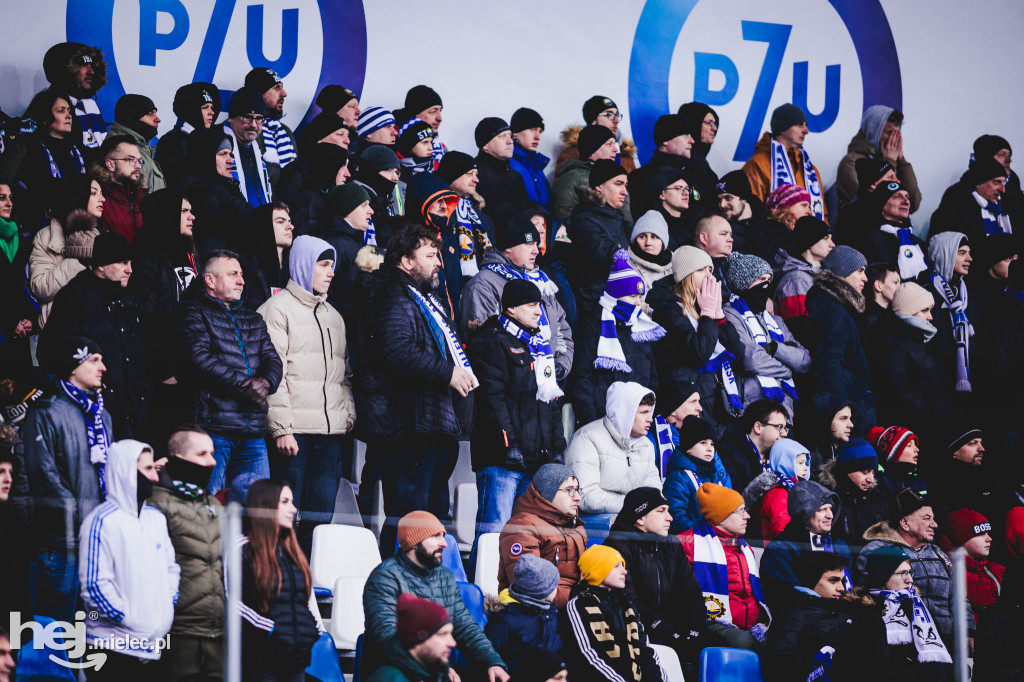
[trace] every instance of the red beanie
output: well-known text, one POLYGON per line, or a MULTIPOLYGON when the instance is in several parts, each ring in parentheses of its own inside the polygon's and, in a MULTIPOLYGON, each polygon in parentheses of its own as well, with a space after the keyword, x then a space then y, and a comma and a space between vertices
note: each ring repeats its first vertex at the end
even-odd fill
POLYGON ((963 546, 966 542, 975 537, 992 531, 992 527, 988 519, 978 512, 967 509, 960 509, 949 513, 946 519, 946 535, 955 547, 963 546))
POLYGON ((876 427, 871 428, 868 435, 868 441, 875 447, 879 454, 885 458, 885 462, 898 461, 907 443, 914 439, 920 445, 918 437, 907 428, 899 426, 891 426, 886 428, 876 427))
POLYGON ((451 617, 444 607, 432 601, 418 597, 410 593, 404 593, 399 596, 396 606, 396 635, 404 647, 410 648, 430 638, 443 626, 452 621, 451 617))

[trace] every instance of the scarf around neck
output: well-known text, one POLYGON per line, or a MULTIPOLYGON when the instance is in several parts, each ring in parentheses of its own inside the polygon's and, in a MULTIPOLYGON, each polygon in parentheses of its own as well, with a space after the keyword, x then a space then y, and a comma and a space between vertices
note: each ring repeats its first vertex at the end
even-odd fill
POLYGON ((937 334, 937 328, 927 321, 917 317, 903 313, 896 313, 896 315, 901 321, 909 326, 919 330, 923 332, 924 336, 923 342, 927 343, 937 334))
MULTIPOLYGON (((738 386, 731 364, 737 357, 725 348, 718 339, 710 358, 706 364, 697 371, 702 374, 709 373, 717 374, 722 387, 727 395, 726 410, 737 417, 743 412, 743 402, 740 396, 738 386)), ((698 320, 682 307, 682 302, 680 306, 694 330, 698 329, 698 320)))
MULTIPOLYGON (((65 177, 63 172, 57 163, 51 151, 47 145, 40 141, 40 145, 43 149, 46 155, 50 172, 52 178, 57 179, 61 179, 65 177)), ((70 146, 70 153, 74 160, 78 170, 78 173, 84 175, 86 172, 86 165, 83 157, 77 146, 73 142, 70 146)))
POLYGON ((593 365, 599 369, 607 369, 629 373, 633 371, 626 361, 622 347, 617 334, 616 328, 619 323, 631 328, 631 338, 634 342, 643 343, 656 341, 665 336, 666 330, 651 319, 639 306, 615 299, 603 291, 598 303, 602 309, 597 354, 593 365))
POLYGON ((966 311, 968 300, 968 293, 966 283, 961 275, 956 291, 947 280, 938 273, 937 269, 933 269, 930 274, 934 288, 942 299, 944 308, 948 309, 953 327, 953 333, 957 356, 957 373, 956 392, 972 392, 969 368, 969 340, 974 334, 974 329, 966 315, 966 311))
POLYGON ((913 644, 918 654, 918 661, 922 663, 953 663, 950 655, 940 636, 933 620, 925 605, 913 585, 906 589, 900 590, 872 589, 871 593, 884 598, 884 613, 883 620, 886 627, 887 641, 889 645, 902 645, 913 644), (908 600, 912 604, 912 613, 907 614, 902 603, 908 600))
POLYGON ((499 322, 508 333, 527 345, 531 354, 538 388, 536 394, 537 400, 547 403, 565 395, 557 383, 554 359, 550 344, 540 336, 539 332, 531 335, 514 321, 502 314, 498 316, 499 322))
POLYGON ((928 270, 929 266, 921 246, 913 237, 913 230, 909 227, 901 228, 888 224, 884 224, 879 227, 881 232, 897 236, 899 243, 897 253, 897 265, 901 279, 905 281, 912 281, 922 272, 928 270))
MULTIPOLYGON (((701 520, 693 529, 693 571, 703 593, 708 620, 732 625, 729 591, 728 565, 724 547, 714 528, 706 520, 701 520)), ((742 537, 737 537, 738 545, 746 561, 749 573, 752 594, 770 621, 771 615, 763 596, 759 575, 758 565, 749 546, 742 537)))
MULTIPOLYGON (((792 168, 784 145, 779 142, 773 137, 771 141, 772 172, 771 185, 771 192, 783 185, 790 184, 799 186, 792 168)), ((800 147, 799 150, 802 155, 806 188, 811 197, 811 206, 813 214, 818 218, 824 220, 824 205, 820 181, 808 154, 804 148, 800 147)))
POLYGON ((414 285, 408 285, 409 290, 424 316, 438 346, 439 352, 446 357, 450 356, 455 364, 461 367, 471 375, 473 382, 473 389, 479 386, 479 382, 475 376, 459 340, 443 312, 440 302, 431 294, 424 295, 414 285))
POLYGON ((1001 233, 1012 234, 1012 226, 1010 221, 1010 217, 1002 207, 997 203, 988 201, 981 197, 976 191, 972 191, 972 196, 981 208, 981 214, 984 225, 986 236, 1001 233))
POLYGON ((97 469, 101 499, 106 499, 105 476, 105 469, 110 441, 103 419, 104 402, 101 390, 95 391, 95 401, 84 391, 69 381, 60 380, 60 385, 66 396, 82 410, 86 418, 86 431, 90 457, 90 461, 97 469))
POLYGON ((19 229, 17 224, 12 220, 7 220, 0 217, 0 251, 6 256, 9 261, 13 263, 19 247, 19 229))
MULTIPOLYGON (((730 298, 729 303, 736 312, 740 313, 748 330, 755 342, 762 347, 773 341, 780 345, 785 344, 785 339, 781 329, 772 315, 765 310, 755 316, 745 300, 734 294, 730 298)), ((791 377, 787 379, 777 379, 772 377, 757 375, 757 379, 760 385, 765 398, 782 404, 787 394, 791 396, 795 402, 798 398, 796 388, 791 377)))
POLYGON ((455 213, 457 222, 456 230, 459 241, 461 270, 464 277, 473 277, 479 272, 477 257, 487 249, 492 247, 478 213, 469 200, 465 198, 459 198, 455 213))

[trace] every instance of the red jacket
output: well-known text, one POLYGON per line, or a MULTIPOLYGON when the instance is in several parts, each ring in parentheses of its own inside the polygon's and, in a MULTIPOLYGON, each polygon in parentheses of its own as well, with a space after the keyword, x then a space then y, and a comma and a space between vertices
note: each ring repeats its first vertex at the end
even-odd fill
POLYGON ((992 605, 998 600, 1005 570, 1004 566, 988 560, 976 560, 967 555, 966 560, 966 573, 968 600, 974 611, 976 620, 979 610, 992 605))
MULTIPOLYGON (((749 629, 759 622, 768 622, 762 615, 759 604, 752 591, 749 568, 742 551, 739 546, 737 537, 715 528, 716 533, 722 543, 726 556, 729 587, 729 605, 733 624, 742 629, 749 629)), ((690 529, 678 535, 691 564, 694 558, 694 547, 693 543, 694 531, 690 529)))
POLYGON ((788 512, 788 501, 789 491, 780 484, 766 493, 763 499, 760 512, 764 541, 774 540, 780 536, 790 520, 790 516, 788 512))
POLYGON ((105 201, 101 221, 105 231, 113 231, 123 235, 130 243, 134 238, 135 234, 142 225, 141 201, 148 193, 148 188, 136 187, 130 195, 123 185, 112 183, 107 183, 103 190, 105 201))

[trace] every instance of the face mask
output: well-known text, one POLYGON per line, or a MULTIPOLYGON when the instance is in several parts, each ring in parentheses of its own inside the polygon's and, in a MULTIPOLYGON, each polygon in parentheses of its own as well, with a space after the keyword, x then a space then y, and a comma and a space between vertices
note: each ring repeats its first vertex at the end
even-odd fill
POLYGON ((195 485, 205 489, 209 482, 212 467, 203 466, 190 462, 179 457, 170 457, 166 466, 166 470, 172 479, 195 485))
POLYGON ((770 281, 744 291, 741 296, 753 312, 758 313, 763 312, 766 308, 767 301, 769 297, 769 293, 770 281))
POLYGON ((137 499, 138 509, 141 511, 143 505, 153 492, 154 484, 140 472, 137 471, 137 499))

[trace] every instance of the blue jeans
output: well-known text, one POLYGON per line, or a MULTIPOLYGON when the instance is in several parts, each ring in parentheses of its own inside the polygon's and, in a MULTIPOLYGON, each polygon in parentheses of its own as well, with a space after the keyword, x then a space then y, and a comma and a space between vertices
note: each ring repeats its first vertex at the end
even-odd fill
POLYGON ((262 478, 269 478, 270 474, 266 441, 262 438, 234 438, 211 433, 210 435, 214 445, 214 455, 216 463, 211 474, 208 490, 214 493, 230 485, 237 476, 244 473, 253 473, 262 478))
POLYGON ((307 556, 311 556, 313 530, 318 525, 331 522, 339 486, 345 470, 345 436, 338 435, 293 434, 298 446, 298 453, 293 457, 278 455, 274 457, 275 477, 287 481, 291 488, 299 510, 298 539, 307 556))
MULTIPOLYGON (((74 550, 53 550, 38 553, 30 565, 31 576, 30 593, 33 611, 35 616, 47 616, 59 621, 73 622, 80 589, 78 569, 78 553, 74 550)), ((22 614, 23 621, 29 620, 29 614, 22 614)), ((7 588, 14 589, 14 585, 7 588)))
MULTIPOLYGON (((476 520, 476 538, 485 533, 500 532, 511 516, 515 500, 526 491, 532 481, 532 476, 521 472, 516 472, 497 466, 484 468, 476 473, 478 493, 478 508, 476 520)), ((475 570, 477 545, 474 541, 469 560, 470 570, 475 570)))

